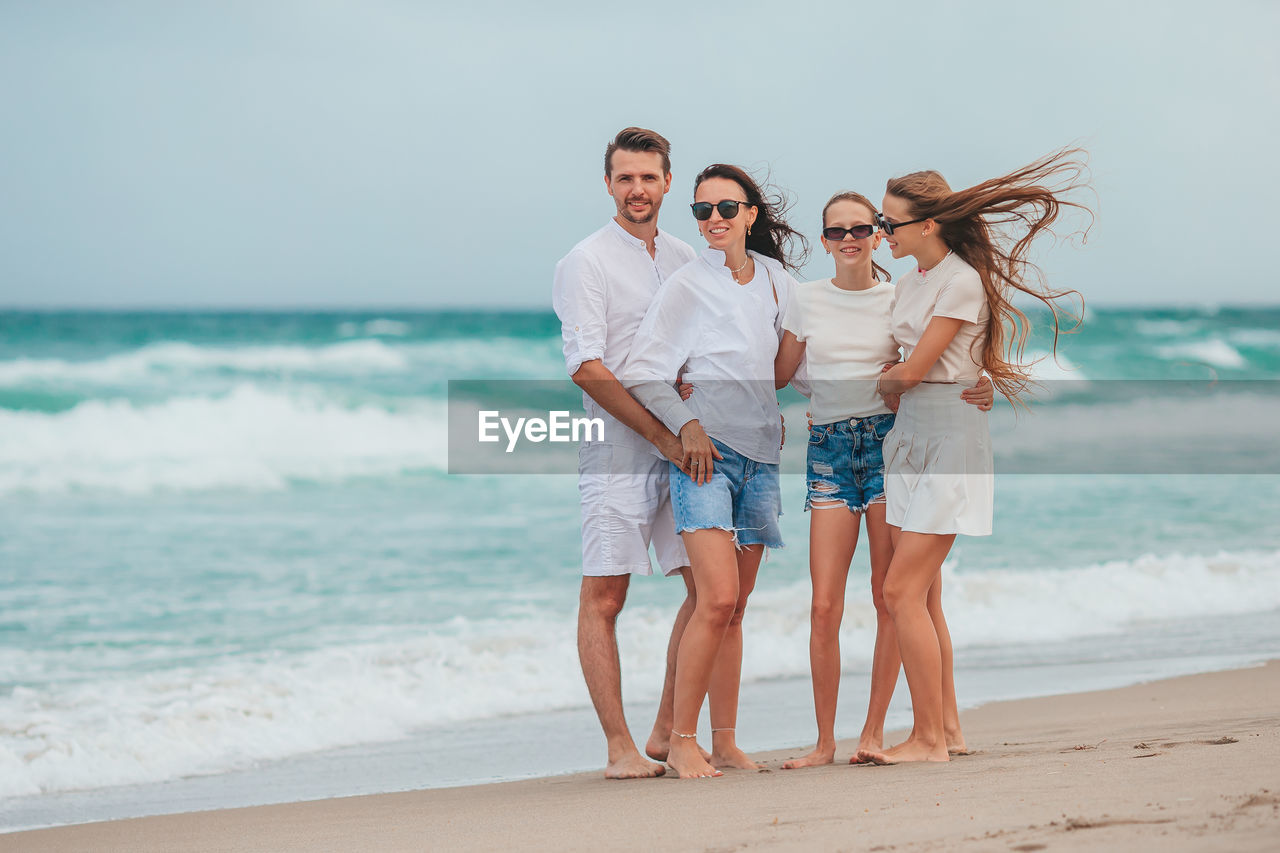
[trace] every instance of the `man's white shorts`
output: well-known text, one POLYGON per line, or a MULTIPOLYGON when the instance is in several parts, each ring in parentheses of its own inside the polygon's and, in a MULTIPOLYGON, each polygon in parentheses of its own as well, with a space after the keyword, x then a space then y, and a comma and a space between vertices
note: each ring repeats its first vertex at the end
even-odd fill
POLYGON ((662 572, 668 576, 689 563, 682 540, 675 530, 670 498, 668 460, 652 453, 626 446, 592 442, 580 446, 579 478, 582 518, 583 575, 608 576, 628 574, 652 575, 648 546, 652 543, 662 572))

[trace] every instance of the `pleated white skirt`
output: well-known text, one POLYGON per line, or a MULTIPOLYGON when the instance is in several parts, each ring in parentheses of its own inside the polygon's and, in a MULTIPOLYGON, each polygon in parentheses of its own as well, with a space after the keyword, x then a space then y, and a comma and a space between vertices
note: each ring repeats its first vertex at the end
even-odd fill
POLYGON ((903 395, 893 428, 884 439, 886 521, 906 531, 935 534, 991 535, 992 530, 994 471, 987 413, 961 400, 961 384, 921 384, 903 395))

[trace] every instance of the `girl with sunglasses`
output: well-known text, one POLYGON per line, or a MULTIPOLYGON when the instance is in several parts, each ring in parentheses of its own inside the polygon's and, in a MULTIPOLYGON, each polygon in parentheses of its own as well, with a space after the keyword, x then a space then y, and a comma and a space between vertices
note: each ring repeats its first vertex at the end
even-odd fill
MULTIPOLYGON (((889 328, 894 292, 887 272, 872 260, 872 252, 879 244, 873 204, 862 194, 846 192, 832 196, 823 209, 822 245, 835 261, 835 276, 799 285, 783 322, 784 333, 775 362, 776 387, 790 383, 803 360, 807 364, 811 419, 807 456, 807 495, 804 508, 810 515, 810 569, 812 584, 810 655, 818 740, 813 752, 784 764, 785 770, 833 763, 836 746, 834 728, 841 667, 839 637, 847 578, 857 544, 861 519, 865 517, 870 550, 872 594, 878 618, 868 712, 858 749, 882 749, 884 719, 898 676, 899 656, 892 620, 885 608, 882 588, 893 551, 885 516, 882 442, 894 423, 895 401, 885 401, 875 389, 884 367, 899 360, 899 348, 889 328)), ((984 409, 991 409, 993 387, 985 378, 982 383, 955 396, 984 409)), ((947 631, 938 606, 939 633, 947 631)))
POLYGON ((675 676, 674 721, 667 763, 683 778, 722 775, 714 766, 756 769, 757 765, 737 746, 735 733, 742 650, 742 618, 765 549, 783 547, 778 524, 780 509, 778 466, 782 440, 781 421, 772 377, 782 318, 796 284, 789 273, 808 250, 803 237, 785 222, 782 198, 766 198, 757 183, 740 167, 715 163, 696 176, 693 212, 708 248, 666 280, 640 326, 624 374, 624 385, 683 441, 682 464, 673 467, 671 489, 676 525, 688 550, 697 604, 680 642, 675 676), (695 739, 703 697, 709 695, 713 749, 708 763, 695 739), (678 375, 697 388, 686 403, 673 384, 678 375))
POLYGON ((886 511, 893 553, 883 587, 884 601, 892 618, 911 696, 914 724, 908 740, 888 750, 860 748, 858 759, 879 764, 913 761, 947 761, 959 735, 949 637, 930 612, 940 585, 940 569, 958 534, 983 536, 991 534, 994 477, 986 412, 959 402, 956 385, 972 385, 984 370, 1001 393, 1014 402, 1028 387, 1031 367, 1020 363, 1029 320, 1010 300, 1021 294, 1034 297, 1051 309, 1055 352, 1059 328, 1056 301, 1076 291, 1053 291, 1038 280, 1038 270, 1026 260, 1026 251, 1035 238, 1050 227, 1063 207, 1086 208, 1062 196, 1079 185, 1084 169, 1077 150, 1061 150, 1012 173, 954 193, 938 171, 917 172, 888 181, 879 222, 894 258, 914 257, 917 268, 898 281, 892 311, 892 331, 906 358, 883 373, 878 387, 887 400, 901 394, 896 423, 884 442, 886 511))

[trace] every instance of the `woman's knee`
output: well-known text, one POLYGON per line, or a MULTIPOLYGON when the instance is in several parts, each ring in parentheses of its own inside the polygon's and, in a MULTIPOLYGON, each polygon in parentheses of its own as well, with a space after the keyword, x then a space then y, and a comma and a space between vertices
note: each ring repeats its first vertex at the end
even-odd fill
POLYGON ((912 584, 901 582, 891 577, 886 579, 882 589, 881 597, 886 611, 891 617, 895 618, 906 609, 925 604, 923 598, 912 584))
MULTIPOLYGON (((734 595, 727 591, 707 591, 700 594, 697 599, 695 614, 714 625, 727 626, 738 612, 738 598, 734 595)), ((742 616, 738 615, 739 621, 742 616)))
POLYGON ((811 605, 811 625, 813 630, 818 633, 828 633, 838 629, 843 617, 844 603, 833 599, 821 598, 815 598, 811 605))
POLYGON ((747 608, 747 596, 743 595, 736 602, 730 621, 730 626, 735 626, 741 624, 747 608))

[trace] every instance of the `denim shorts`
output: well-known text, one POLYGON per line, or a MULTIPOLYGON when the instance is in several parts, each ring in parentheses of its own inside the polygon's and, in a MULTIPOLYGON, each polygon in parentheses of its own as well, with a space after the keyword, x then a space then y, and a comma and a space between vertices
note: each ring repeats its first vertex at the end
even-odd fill
POLYGON ((807 490, 805 509, 810 510, 814 502, 838 503, 858 514, 874 503, 883 503, 885 499, 883 441, 893 426, 896 415, 887 413, 864 418, 839 421, 830 424, 814 425, 810 428, 807 455, 807 490))
POLYGON ((724 458, 714 461, 713 479, 701 485, 695 484, 691 477, 672 464, 670 473, 672 505, 677 532, 707 529, 724 529, 732 532, 736 546, 761 544, 769 548, 783 548, 778 521, 781 511, 778 465, 755 461, 738 453, 722 442, 712 439, 713 444, 724 458))

